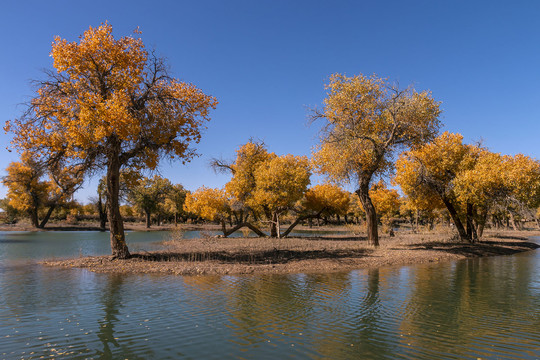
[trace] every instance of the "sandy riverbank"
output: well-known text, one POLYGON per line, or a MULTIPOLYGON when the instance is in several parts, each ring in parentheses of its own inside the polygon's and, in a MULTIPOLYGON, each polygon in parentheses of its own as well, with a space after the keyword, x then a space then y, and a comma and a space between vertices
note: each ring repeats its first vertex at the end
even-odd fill
POLYGON ((355 269, 457 260, 473 257, 508 255, 540 248, 539 244, 527 241, 527 237, 540 235, 540 231, 503 231, 499 232, 489 231, 480 243, 472 244, 457 242, 447 233, 428 233, 422 234, 400 233, 395 237, 382 236, 380 240, 381 246, 377 249, 367 246, 365 239, 346 234, 339 236, 317 236, 280 239, 258 238, 219 238, 209 237, 198 239, 183 239, 180 234, 173 235, 171 239, 162 243, 163 250, 151 252, 133 253, 133 258, 126 260, 111 260, 109 256, 83 257, 74 259, 47 261, 42 263, 49 266, 84 268, 96 272, 135 273, 157 273, 183 275, 212 274, 287 273, 314 273, 344 271, 355 269))

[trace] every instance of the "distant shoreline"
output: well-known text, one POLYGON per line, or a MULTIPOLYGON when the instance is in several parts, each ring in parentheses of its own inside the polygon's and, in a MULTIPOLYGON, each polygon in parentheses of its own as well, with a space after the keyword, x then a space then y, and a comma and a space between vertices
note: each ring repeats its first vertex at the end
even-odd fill
MULTIPOLYGON (((0 224, 0 231, 33 231, 37 232, 58 231, 102 231, 97 222, 81 222, 77 224, 71 224, 64 222, 60 222, 56 223, 50 223, 44 228, 35 228, 28 223, 6 224, 0 224)), ((176 226, 173 224, 159 225, 153 225, 148 229, 143 222, 138 223, 124 222, 124 226, 125 230, 130 231, 171 231, 179 229, 188 230, 215 230, 219 231, 222 228, 218 225, 206 224, 179 224, 176 226)), ((109 231, 108 225, 104 231, 109 231)))
POLYGON ((163 243, 163 250, 131 254, 133 258, 126 260, 111 260, 110 256, 83 257, 72 259, 43 261, 42 265, 72 268, 85 268, 93 272, 106 273, 141 273, 185 275, 214 275, 268 273, 323 273, 356 270, 356 269, 431 263, 481 257, 515 254, 540 248, 540 244, 528 241, 527 237, 540 236, 540 231, 494 231, 489 231, 480 243, 474 244, 455 242, 448 233, 423 233, 419 234, 405 233, 399 234, 395 237, 382 236, 380 240, 381 246, 377 249, 367 246, 365 239, 346 235, 276 239, 264 238, 221 238, 209 237, 198 239, 184 239, 180 237, 163 243))

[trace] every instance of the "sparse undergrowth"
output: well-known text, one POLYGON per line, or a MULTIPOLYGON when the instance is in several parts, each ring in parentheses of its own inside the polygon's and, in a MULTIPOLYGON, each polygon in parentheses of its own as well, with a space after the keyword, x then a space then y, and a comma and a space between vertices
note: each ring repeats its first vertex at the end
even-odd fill
POLYGON ((67 267, 86 268, 96 272, 147 273, 161 273, 182 275, 205 274, 285 273, 345 271, 362 268, 412 264, 464 259, 464 258, 513 254, 538 248, 538 244, 526 241, 527 236, 540 235, 538 232, 490 232, 482 242, 475 244, 457 242, 447 233, 440 234, 428 233, 422 234, 402 233, 395 237, 383 237, 379 248, 369 247, 364 238, 344 236, 275 239, 265 238, 217 238, 208 236, 198 239, 182 239, 181 232, 172 234, 170 239, 163 242, 163 250, 135 253, 129 260, 111 260, 109 256, 91 257, 54 261, 44 261, 44 265, 67 267))

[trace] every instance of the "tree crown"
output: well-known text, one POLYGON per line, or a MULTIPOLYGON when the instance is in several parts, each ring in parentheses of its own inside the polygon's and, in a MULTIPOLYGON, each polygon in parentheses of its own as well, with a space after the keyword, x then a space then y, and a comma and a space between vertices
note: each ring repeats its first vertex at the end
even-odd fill
POLYGON ((217 101, 191 84, 181 82, 169 76, 164 61, 147 52, 141 39, 128 36, 116 39, 112 36, 112 25, 104 24, 96 28, 90 27, 81 37, 79 42, 71 42, 56 36, 51 53, 55 71, 48 71, 46 80, 37 82, 37 94, 30 103, 27 112, 20 118, 6 124, 5 130, 14 132, 13 144, 23 149, 30 149, 53 158, 61 154, 73 161, 86 163, 88 167, 105 165, 110 153, 118 154, 122 165, 155 168, 160 157, 164 155, 176 156, 188 162, 196 153, 188 147, 190 143, 199 141, 204 122, 209 120, 209 110, 215 108, 217 101))

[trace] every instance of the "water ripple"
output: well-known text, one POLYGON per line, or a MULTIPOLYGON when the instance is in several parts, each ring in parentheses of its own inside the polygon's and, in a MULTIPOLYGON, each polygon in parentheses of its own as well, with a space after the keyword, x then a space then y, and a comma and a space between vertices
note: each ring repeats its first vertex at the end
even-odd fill
POLYGON ((540 260, 536 255, 475 260, 454 263, 319 275, 309 274, 292 275, 179 277, 169 276, 96 274, 83 270, 63 270, 46 268, 33 264, 22 264, 0 267, 0 359, 53 357, 79 359, 90 358, 170 359, 187 358, 209 358, 265 359, 286 358, 340 359, 361 358, 384 359, 472 359, 481 358, 534 359, 540 357, 540 294, 536 280, 540 260))

